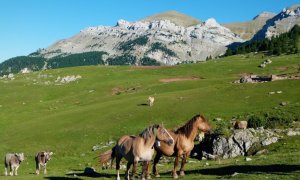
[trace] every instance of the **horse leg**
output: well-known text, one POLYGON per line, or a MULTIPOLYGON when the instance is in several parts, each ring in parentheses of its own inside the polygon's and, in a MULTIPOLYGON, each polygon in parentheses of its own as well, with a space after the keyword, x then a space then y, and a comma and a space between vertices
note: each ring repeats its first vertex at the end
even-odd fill
POLYGON ((180 176, 184 176, 185 175, 184 170, 184 166, 186 162, 187 156, 188 153, 184 153, 186 154, 183 154, 183 158, 182 158, 180 172, 180 176))
POLYGON ((149 167, 150 161, 147 161, 146 168, 146 179, 151 179, 151 176, 149 172, 149 167))
POLYGON ((160 159, 162 155, 161 153, 157 152, 155 157, 154 160, 153 164, 152 171, 155 176, 156 177, 160 177, 158 170, 157 171, 156 166, 160 159))
POLYGON ((142 180, 149 179, 151 179, 151 177, 149 173, 149 166, 150 162, 148 161, 144 161, 143 165, 142 176, 142 180))
POLYGON ((119 169, 120 171, 120 165, 121 157, 117 156, 116 159, 116 166, 117 176, 117 180, 120 180, 119 169))
POLYGON ((130 172, 129 174, 130 168, 132 163, 128 162, 127 165, 126 170, 125 179, 129 180, 130 178, 130 174, 129 176, 130 172))
POLYGON ((147 169, 146 171, 147 165, 147 161, 145 161, 143 162, 142 171, 142 180, 145 180, 147 175, 147 169))
POLYGON ((135 178, 135 173, 136 175, 138 161, 136 161, 134 160, 133 164, 132 175, 131 180, 134 180, 135 178))
POLYGON ((178 179, 178 176, 176 171, 178 164, 179 159, 179 155, 176 155, 175 159, 174 166, 172 174, 173 175, 173 179, 178 179))

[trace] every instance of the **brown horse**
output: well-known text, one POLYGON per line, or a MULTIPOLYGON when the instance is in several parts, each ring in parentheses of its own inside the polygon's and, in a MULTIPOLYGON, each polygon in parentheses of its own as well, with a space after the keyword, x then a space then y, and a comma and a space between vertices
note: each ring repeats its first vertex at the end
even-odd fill
POLYGON ((110 150, 100 155, 100 163, 102 164, 106 163, 111 159, 111 163, 115 157, 116 159, 117 180, 121 179, 120 178, 119 173, 120 166, 120 162, 123 157, 127 160, 127 168, 125 178, 129 179, 129 171, 132 164, 133 164, 132 175, 133 180, 136 172, 138 162, 143 161, 144 163, 142 175, 142 179, 150 178, 148 171, 148 167, 154 153, 154 145, 157 140, 164 142, 166 146, 172 145, 174 141, 172 137, 166 129, 161 125, 154 125, 147 128, 138 136, 130 136, 126 135, 121 137, 116 145, 110 150))
POLYGON ((175 141, 175 142, 172 146, 168 145, 164 142, 158 142, 155 144, 155 148, 157 152, 154 160, 153 169, 153 174, 157 177, 159 177, 159 174, 157 168, 156 170, 156 165, 159 161, 159 160, 162 155, 169 156, 175 156, 175 158, 174 167, 172 172, 173 178, 177 179, 178 177, 176 171, 178 164, 179 158, 182 157, 182 159, 180 171, 180 175, 183 176, 184 174, 184 167, 186 160, 194 146, 194 142, 195 138, 198 134, 198 130, 199 130, 205 133, 211 130, 211 126, 210 125, 205 118, 201 115, 196 115, 189 121, 186 124, 179 128, 175 131, 169 131, 169 132, 175 141))

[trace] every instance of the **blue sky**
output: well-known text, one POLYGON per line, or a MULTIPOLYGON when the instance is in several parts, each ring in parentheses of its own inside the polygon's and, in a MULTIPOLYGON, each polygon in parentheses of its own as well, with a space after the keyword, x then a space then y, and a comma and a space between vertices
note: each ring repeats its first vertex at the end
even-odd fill
POLYGON ((284 8, 299 3, 299 0, 113 0, 0 0, 0 62, 9 58, 22 55, 26 55, 40 48, 45 48, 52 44, 58 40, 70 37, 77 33, 82 29, 89 26, 107 25, 114 26, 118 19, 124 19, 130 21, 135 21, 156 13, 173 10, 192 16, 201 20, 205 20, 209 18, 214 17, 219 23, 238 22, 250 20, 256 15, 264 11, 279 12, 284 8))

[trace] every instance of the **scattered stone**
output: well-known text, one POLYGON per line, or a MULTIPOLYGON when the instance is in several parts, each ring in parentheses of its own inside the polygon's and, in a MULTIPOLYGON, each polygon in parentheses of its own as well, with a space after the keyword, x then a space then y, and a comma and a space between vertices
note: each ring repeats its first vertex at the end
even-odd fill
POLYGON ((281 91, 276 91, 277 94, 281 94, 283 92, 281 91))
POLYGON ((94 145, 92 148, 92 151, 95 151, 100 149, 102 148, 98 145, 94 145))
POLYGON ((286 136, 293 136, 300 135, 300 132, 298 131, 288 130, 286 134, 288 135, 286 136))
POLYGON ((272 95, 276 93, 272 91, 273 92, 269 92, 270 95, 272 95))
POLYGON ((273 137, 269 138, 266 138, 266 139, 262 141, 262 145, 265 146, 269 145, 273 143, 275 143, 279 140, 278 139, 277 137, 273 137))
POLYGON ((248 157, 246 157, 245 160, 248 161, 252 161, 252 159, 248 157))
POLYGON ((233 177, 239 175, 241 173, 234 172, 231 176, 233 177))
POLYGON ((288 102, 281 102, 280 104, 281 106, 285 106, 288 105, 288 102))
POLYGON ((217 156, 210 154, 204 151, 202 151, 202 156, 204 157, 201 157, 209 160, 213 160, 217 159, 217 156))
POLYGON ((14 74, 12 73, 10 73, 7 77, 7 78, 12 79, 14 78, 14 74))
POLYGON ((75 75, 77 76, 73 75, 68 75, 70 76, 65 76, 61 78, 59 75, 55 81, 55 83, 65 84, 76 81, 82 78, 80 75, 75 75))
POLYGON ((258 155, 267 154, 268 152, 268 150, 267 149, 263 149, 261 150, 257 152, 256 151, 256 155, 258 155))
POLYGON ((29 68, 26 67, 26 68, 21 69, 20 73, 25 74, 27 74, 31 72, 29 68))
POLYGON ((204 164, 207 166, 209 166, 209 163, 207 162, 204 164))

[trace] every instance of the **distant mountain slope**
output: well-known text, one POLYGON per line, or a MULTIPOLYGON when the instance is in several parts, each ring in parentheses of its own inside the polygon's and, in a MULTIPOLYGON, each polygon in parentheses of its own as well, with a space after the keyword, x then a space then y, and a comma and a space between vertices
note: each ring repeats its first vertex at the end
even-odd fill
POLYGON ((187 27, 192 26, 194 26, 201 23, 201 21, 190 16, 188 16, 184 14, 174 11, 167 11, 169 12, 165 12, 157 14, 156 14, 152 16, 147 17, 141 20, 142 21, 146 21, 150 22, 156 20, 168 20, 179 26, 187 27))
POLYGON ((110 60, 113 58, 127 58, 127 55, 133 56, 136 60, 134 61, 126 62, 126 64, 140 64, 140 60, 146 57, 153 59, 162 64, 172 65, 188 61, 192 61, 194 62, 204 60, 210 56, 215 57, 224 54, 226 50, 226 46, 234 42, 242 42, 243 40, 226 28, 217 23, 214 19, 210 19, 195 26, 186 27, 177 25, 169 20, 160 20, 144 21, 130 22, 123 20, 119 20, 116 26, 112 27, 106 26, 90 27, 83 30, 71 38, 59 41, 46 49, 43 49, 40 53, 43 57, 50 58, 55 56, 93 51, 100 51, 107 52, 110 60))
POLYGON ((264 12, 260 14, 253 18, 253 20, 245 22, 235 23, 221 24, 231 30, 233 32, 239 35, 242 39, 247 40, 249 40, 266 24, 267 20, 268 20, 272 18, 277 14, 269 12, 268 12, 264 12))
POLYGON ((254 35, 253 39, 270 38, 274 36, 276 36, 289 31, 296 25, 300 25, 300 4, 298 4, 287 8, 285 8, 279 13, 275 16, 267 21, 265 25, 254 35))

